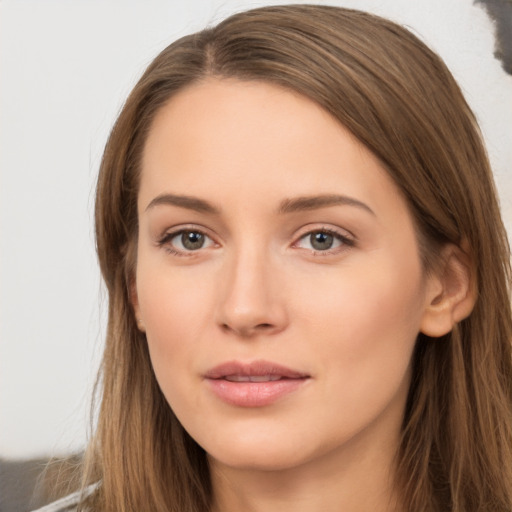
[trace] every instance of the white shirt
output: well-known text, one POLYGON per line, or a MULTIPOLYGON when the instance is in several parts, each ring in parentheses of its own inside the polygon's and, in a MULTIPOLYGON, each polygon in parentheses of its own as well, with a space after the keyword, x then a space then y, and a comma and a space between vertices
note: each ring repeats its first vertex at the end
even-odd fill
POLYGON ((89 486, 83 491, 78 491, 56 501, 43 507, 33 511, 34 512, 76 512, 78 503, 82 497, 89 496, 98 487, 99 483, 96 483, 89 486))

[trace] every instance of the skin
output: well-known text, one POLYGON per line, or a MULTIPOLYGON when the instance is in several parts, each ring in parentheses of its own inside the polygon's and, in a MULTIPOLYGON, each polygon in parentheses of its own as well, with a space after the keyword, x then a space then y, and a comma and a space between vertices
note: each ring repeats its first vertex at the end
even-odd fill
POLYGON ((392 486, 393 465, 410 377, 410 360, 418 332, 432 326, 432 304, 439 308, 441 283, 422 269, 414 227, 406 202, 380 162, 340 124, 311 100, 273 85, 232 80, 209 79, 179 92, 157 113, 143 153, 139 200, 139 234, 133 303, 141 330, 145 330, 155 374, 168 402, 187 431, 207 451, 211 466, 216 511, 271 511, 291 507, 295 511, 394 511, 398 505, 392 486), (203 374, 216 365, 233 360, 249 363, 263 358, 309 375, 303 384, 295 391, 264 407, 240 407, 221 401, 211 390, 203 374), (287 200, 335 194, 357 201, 280 211, 287 200), (325 230, 336 232, 331 250, 314 250, 310 235, 325 230), (191 251, 184 248, 179 230, 205 233, 204 246, 191 251), (210 203, 215 211, 196 209, 200 204, 161 197, 166 194, 191 196, 210 203))

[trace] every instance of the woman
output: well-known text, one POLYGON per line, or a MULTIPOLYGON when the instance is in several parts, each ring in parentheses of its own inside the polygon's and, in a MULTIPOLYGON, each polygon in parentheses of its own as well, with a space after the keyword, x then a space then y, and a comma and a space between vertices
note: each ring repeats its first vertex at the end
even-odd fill
POLYGON ((370 14, 332 7, 304 5, 262 8, 233 16, 217 26, 174 42, 154 60, 132 92, 114 127, 105 150, 97 188, 96 227, 100 265, 109 293, 109 322, 101 376, 101 401, 97 431, 86 456, 82 492, 53 508, 107 511, 182 511, 282 510, 285 506, 300 511, 511 511, 512 507, 510 256, 490 170, 476 122, 453 78, 440 59, 405 29, 370 14))

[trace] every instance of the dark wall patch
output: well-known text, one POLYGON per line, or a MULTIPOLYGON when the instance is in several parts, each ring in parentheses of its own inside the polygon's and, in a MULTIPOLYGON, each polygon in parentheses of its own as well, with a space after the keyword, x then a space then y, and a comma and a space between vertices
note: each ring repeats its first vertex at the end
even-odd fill
POLYGON ((486 9, 488 14, 495 24, 495 36, 496 40, 494 56, 502 62, 502 67, 507 73, 512 75, 512 0, 474 0, 474 4, 483 4, 486 9))

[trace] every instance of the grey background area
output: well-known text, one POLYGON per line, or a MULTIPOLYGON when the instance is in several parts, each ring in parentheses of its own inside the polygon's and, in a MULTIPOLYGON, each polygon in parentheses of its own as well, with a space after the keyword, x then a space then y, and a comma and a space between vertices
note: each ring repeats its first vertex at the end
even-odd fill
POLYGON ((486 9, 488 13, 495 25, 495 34, 496 40, 494 56, 502 62, 502 67, 508 74, 512 74, 512 0, 476 0, 476 3, 482 4, 486 9))

